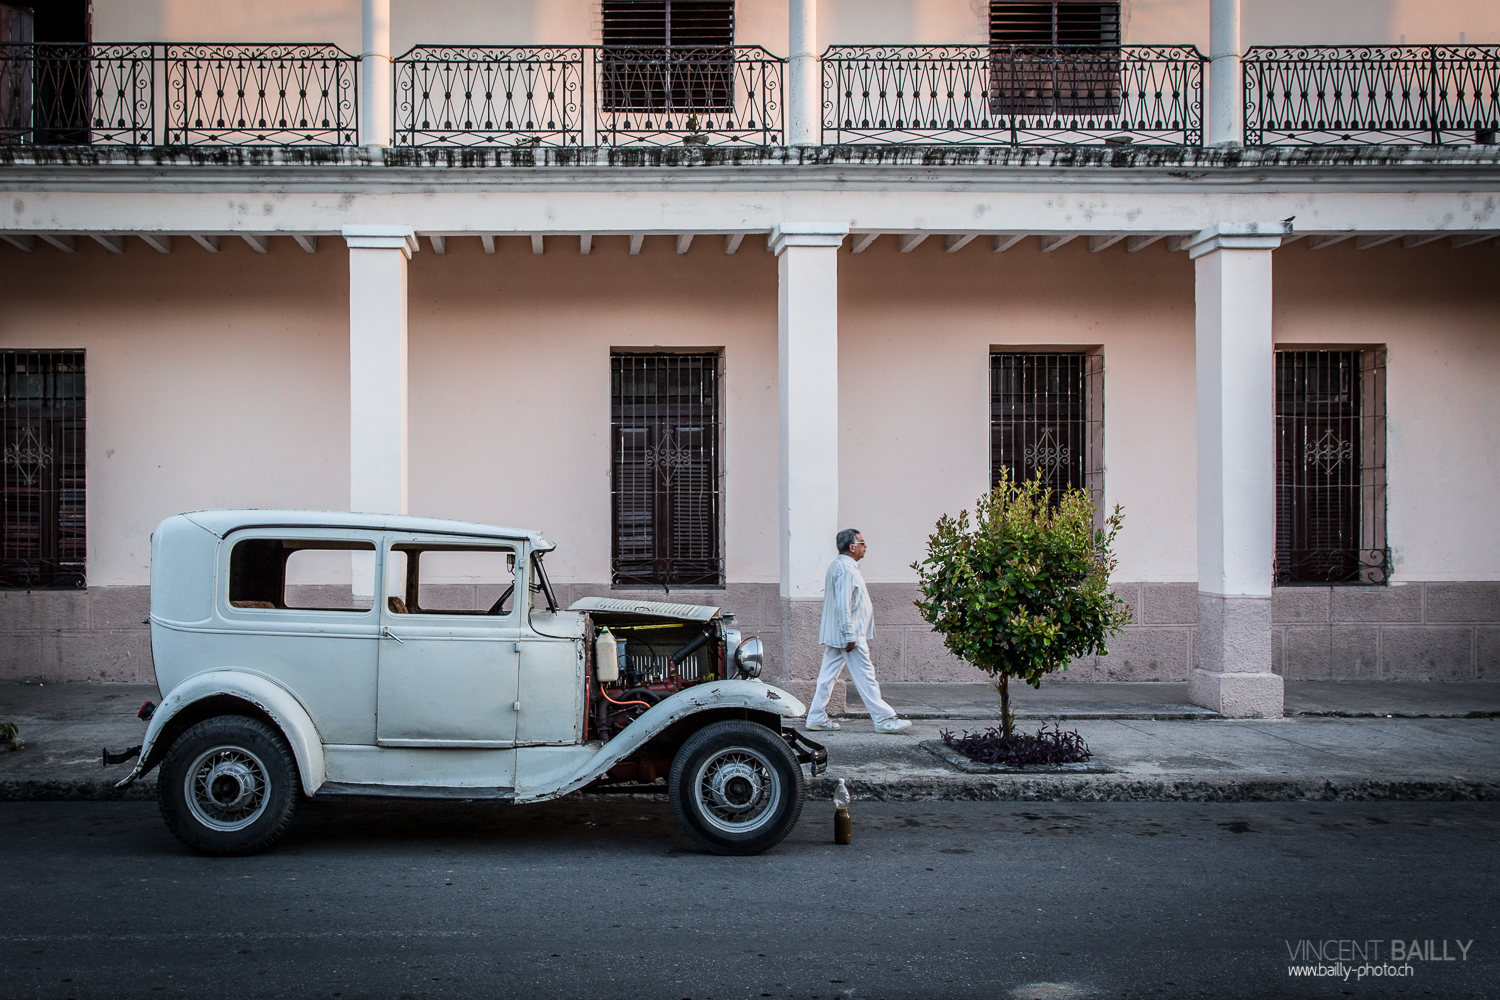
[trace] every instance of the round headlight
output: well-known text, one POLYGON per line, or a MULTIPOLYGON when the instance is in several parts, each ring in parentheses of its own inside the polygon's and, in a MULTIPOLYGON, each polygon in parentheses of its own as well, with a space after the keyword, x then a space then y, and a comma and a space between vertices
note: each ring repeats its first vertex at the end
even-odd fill
POLYGON ((752 638, 742 642, 734 654, 738 675, 744 677, 753 679, 760 676, 764 655, 763 643, 757 638, 752 638))

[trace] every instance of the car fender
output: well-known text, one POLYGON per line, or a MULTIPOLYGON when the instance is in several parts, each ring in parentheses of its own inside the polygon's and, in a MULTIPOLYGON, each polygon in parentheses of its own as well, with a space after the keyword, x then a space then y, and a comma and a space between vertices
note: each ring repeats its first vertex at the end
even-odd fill
POLYGON ((327 779, 322 741, 308 712, 292 693, 264 674, 245 668, 216 668, 193 675, 174 688, 152 714, 134 770, 115 787, 123 787, 130 784, 145 772, 157 740, 174 717, 193 704, 210 697, 229 696, 241 699, 266 713, 281 731, 295 757, 304 791, 311 796, 327 779))
POLYGON ((634 752, 673 723, 699 712, 722 708, 741 708, 778 715, 784 718, 796 718, 805 714, 806 707, 788 692, 756 680, 726 680, 695 685, 666 698, 643 713, 610 742, 604 745, 577 770, 557 784, 526 789, 518 795, 516 802, 524 802, 548 799, 574 791, 603 775, 609 768, 634 752))

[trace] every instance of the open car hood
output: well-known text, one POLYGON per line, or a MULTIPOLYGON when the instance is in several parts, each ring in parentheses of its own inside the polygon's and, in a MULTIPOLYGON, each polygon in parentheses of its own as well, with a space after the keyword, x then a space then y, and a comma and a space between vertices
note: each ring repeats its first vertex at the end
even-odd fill
POLYGON ((721 608, 710 606, 593 597, 581 599, 573 603, 568 610, 578 612, 611 612, 684 621, 708 622, 719 616, 721 608))

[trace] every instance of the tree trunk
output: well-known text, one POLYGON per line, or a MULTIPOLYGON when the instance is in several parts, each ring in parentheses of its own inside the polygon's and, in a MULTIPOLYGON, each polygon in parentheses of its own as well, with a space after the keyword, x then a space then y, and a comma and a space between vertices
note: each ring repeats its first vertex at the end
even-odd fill
POLYGON ((1008 739, 1012 735, 1013 723, 1010 707, 1010 700, 1008 688, 1008 675, 1002 674, 998 683, 1002 721, 1002 728, 1003 736, 1008 739))

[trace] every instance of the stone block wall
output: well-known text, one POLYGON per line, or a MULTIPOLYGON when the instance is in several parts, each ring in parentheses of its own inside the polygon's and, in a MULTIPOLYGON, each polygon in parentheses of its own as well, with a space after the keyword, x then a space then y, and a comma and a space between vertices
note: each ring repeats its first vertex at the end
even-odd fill
POLYGON ((1500 680, 1500 582, 1429 583, 1378 587, 1278 587, 1273 594, 1273 669, 1289 680, 1386 680, 1403 681, 1500 680))
POLYGON ((149 683, 155 679, 150 656, 149 628, 141 623, 149 615, 149 586, 129 587, 100 587, 81 590, 0 591, 0 680, 53 682, 90 681, 149 683))
MULTIPOLYGON (((1289 680, 1500 680, 1500 582, 1416 583, 1386 587, 1284 587, 1275 589, 1272 608, 1272 668, 1289 680)), ((149 587, 141 586, 62 591, 0 591, 0 680, 153 682, 148 631, 149 587)), ((761 638, 766 648, 765 677, 810 700, 821 654, 817 641, 819 601, 783 601, 774 582, 701 590, 613 590, 606 584, 566 584, 556 587, 563 606, 585 596, 638 596, 643 600, 706 604, 732 611, 744 634, 761 638)), ((1197 594, 1193 583, 1119 583, 1113 589, 1132 609, 1135 621, 1110 642, 1108 656, 1083 658, 1054 677, 1066 682, 1185 681, 1196 656, 1197 594)), ((953 657, 916 611, 914 584, 871 584, 878 628, 873 654, 882 681, 982 682, 986 675, 953 657)), ((840 683, 830 707, 839 712, 847 697, 840 683)), ((475 607, 494 599, 487 593, 473 596, 475 607)))

